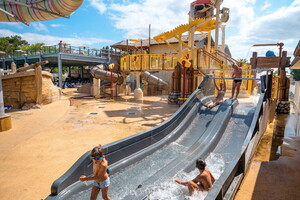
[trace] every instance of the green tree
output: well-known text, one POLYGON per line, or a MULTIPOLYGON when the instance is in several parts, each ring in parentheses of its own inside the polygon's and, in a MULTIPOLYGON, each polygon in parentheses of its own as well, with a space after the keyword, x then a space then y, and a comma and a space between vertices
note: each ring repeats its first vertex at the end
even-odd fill
POLYGON ((23 39, 19 36, 17 35, 13 36, 7 37, 1 37, 0 40, 0 51, 3 51, 7 53, 12 53, 16 50, 20 50, 22 46, 30 44, 25 40, 21 40, 23 39))
POLYGON ((22 46, 22 48, 21 48, 23 51, 32 50, 38 51, 40 48, 40 46, 44 45, 44 43, 38 43, 34 44, 26 45, 22 46))
POLYGON ((299 81, 300 81, 300 70, 298 69, 294 70, 291 70, 291 75, 293 75, 294 79, 294 80, 299 81))
MULTIPOLYGON (((58 73, 58 67, 52 67, 51 69, 51 73, 58 73)), ((62 73, 64 74, 68 72, 68 67, 64 66, 62 68, 62 73)))
POLYGON ((238 59, 237 61, 243 64, 249 64, 248 60, 246 59, 238 59))

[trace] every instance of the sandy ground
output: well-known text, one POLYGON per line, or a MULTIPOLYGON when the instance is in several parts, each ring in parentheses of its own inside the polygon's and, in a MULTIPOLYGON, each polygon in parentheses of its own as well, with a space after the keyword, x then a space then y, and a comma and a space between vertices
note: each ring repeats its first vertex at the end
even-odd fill
POLYGON ((39 200, 47 197, 50 193, 51 184, 59 177, 83 154, 99 143, 106 144, 150 128, 159 124, 171 116, 179 107, 175 105, 168 105, 166 97, 144 97, 143 101, 134 101, 132 96, 124 97, 119 99, 115 102, 109 102, 108 100, 89 98, 75 99, 72 107, 67 96, 59 101, 43 106, 40 110, 19 111, 11 112, 13 128, 8 131, 0 133, 0 148, 1 152, 0 159, 2 161, 0 167, 0 199, 7 200, 13 199, 14 200, 39 200), (89 114, 94 112, 94 116, 89 114))

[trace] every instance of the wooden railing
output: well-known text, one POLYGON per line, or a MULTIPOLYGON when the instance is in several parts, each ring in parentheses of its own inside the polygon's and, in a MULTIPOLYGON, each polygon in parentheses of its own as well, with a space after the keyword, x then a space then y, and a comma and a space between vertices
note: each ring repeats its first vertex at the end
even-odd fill
POLYGON ((122 71, 159 71, 163 70, 167 71, 170 70, 174 70, 174 69, 177 64, 178 59, 176 54, 169 55, 161 54, 137 54, 133 55, 128 55, 122 58, 120 62, 122 71))

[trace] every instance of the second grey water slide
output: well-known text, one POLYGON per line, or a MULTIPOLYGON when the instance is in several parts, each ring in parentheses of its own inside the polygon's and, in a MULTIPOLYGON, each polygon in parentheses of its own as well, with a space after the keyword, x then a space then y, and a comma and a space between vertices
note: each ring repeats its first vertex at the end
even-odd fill
MULTIPOLYGON (((191 115, 191 113, 198 113, 188 117, 187 115, 187 120, 192 120, 188 123, 190 124, 178 139, 174 142, 167 144, 150 155, 128 167, 125 168, 119 172, 111 176, 111 185, 109 193, 112 199, 123 199, 127 196, 131 194, 135 193, 139 190, 143 190, 144 188, 141 184, 148 180, 151 176, 155 176, 160 170, 169 165, 175 159, 177 159, 184 154, 184 152, 197 144, 207 129, 214 118, 216 114, 222 112, 218 106, 210 110, 204 109, 199 106, 199 104, 196 104, 188 115, 191 115)), ((73 196, 74 199, 85 199, 89 197, 90 191, 88 190, 73 196)), ((178 127, 182 126, 186 123, 184 122, 180 125, 178 127)), ((174 131, 177 132, 176 128, 174 131)), ((169 138, 166 138, 167 141, 169 138)), ((114 166, 111 166, 112 169, 114 166)))
MULTIPOLYGON (((233 108, 231 100, 227 100, 224 104, 211 110, 198 109, 202 107, 198 99, 204 100, 208 96, 212 97, 214 90, 214 86, 211 80, 207 79, 202 82, 199 90, 196 90, 184 104, 167 120, 160 125, 156 127, 121 140, 112 143, 104 146, 107 158, 110 164, 109 168, 111 172, 111 182, 110 193, 114 199, 131 199, 132 195, 138 198, 139 194, 142 194, 146 187, 162 177, 170 176, 178 170, 183 164, 190 165, 194 162, 193 159, 212 150, 216 145, 228 123, 233 108), (183 154, 185 158, 183 162, 176 162, 183 154)), ((47 200, 58 199, 88 199, 92 182, 83 183, 78 181, 78 177, 82 174, 92 174, 92 163, 89 157, 90 152, 87 152, 63 175, 52 184, 51 191, 51 195, 47 197, 47 200)))
MULTIPOLYGON (((226 100, 219 108, 217 107, 213 108, 212 112, 216 112, 213 117, 209 123, 206 127, 202 126, 196 126, 192 125, 189 131, 188 140, 186 135, 182 136, 187 140, 177 140, 175 144, 173 144, 176 148, 173 152, 174 155, 168 155, 168 161, 164 160, 167 164, 162 165, 161 166, 159 162, 160 168, 155 174, 151 174, 151 176, 145 177, 147 179, 144 181, 136 180, 137 188, 134 190, 129 190, 132 192, 130 194, 125 196, 117 199, 134 200, 138 200, 145 199, 149 194, 153 192, 152 187, 158 184, 171 177, 173 177, 180 171, 186 168, 190 168, 194 167, 195 160, 206 155, 214 149, 218 143, 227 125, 233 110, 233 107, 236 106, 237 101, 233 104, 232 100, 226 100), (187 142, 189 140, 189 145, 182 146, 187 142), (182 148, 177 147, 178 144, 182 148), (204 127, 205 131, 203 132, 204 127)), ((164 153, 164 147, 161 152, 157 152, 157 156, 164 153)), ((150 159, 156 159, 156 155, 152 155, 150 159)), ((203 113, 211 112, 209 110, 205 110, 203 113)), ((144 172, 148 173, 144 169, 144 172)), ((204 118, 206 118, 204 113, 204 118)))

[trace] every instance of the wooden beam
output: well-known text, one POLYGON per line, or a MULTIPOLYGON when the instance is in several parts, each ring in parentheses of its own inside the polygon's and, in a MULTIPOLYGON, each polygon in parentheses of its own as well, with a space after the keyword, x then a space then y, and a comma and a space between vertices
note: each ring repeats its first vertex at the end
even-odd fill
POLYGON ((176 36, 174 36, 179 42, 190 50, 192 48, 183 41, 182 40, 180 37, 176 36))
POLYGON ((17 72, 21 72, 26 71, 29 69, 35 68, 41 65, 44 65, 48 63, 48 61, 46 60, 44 61, 35 63, 25 67, 19 68, 18 67, 17 72))
POLYGON ((168 41, 164 41, 165 43, 175 51, 178 53, 179 53, 179 50, 172 46, 168 41))

